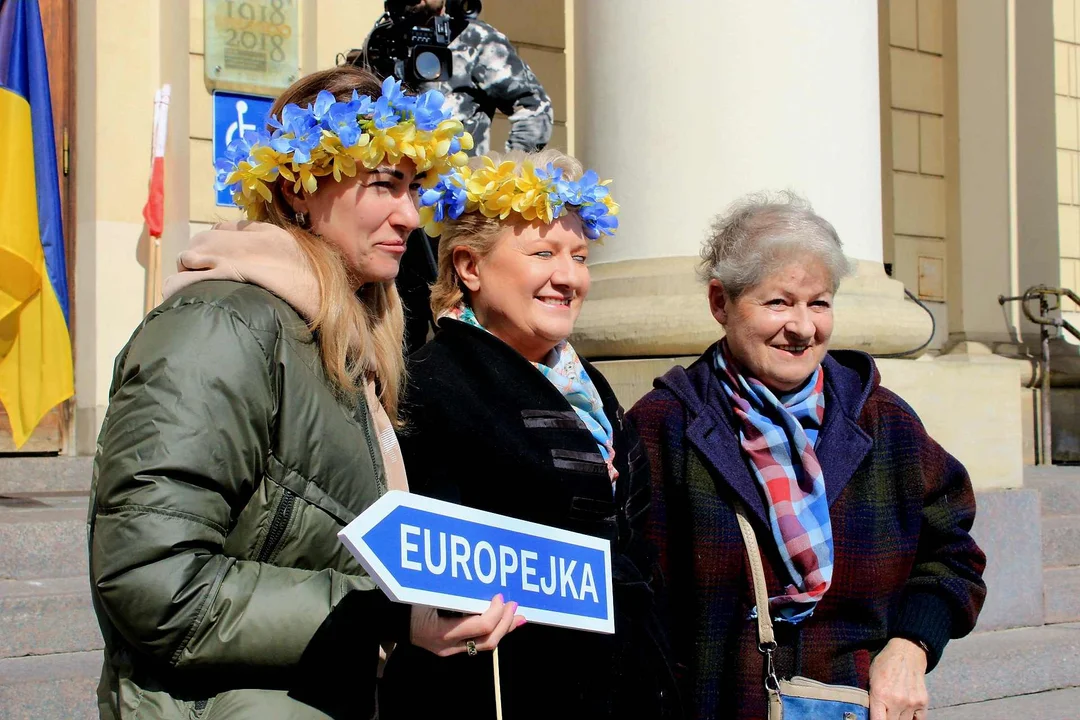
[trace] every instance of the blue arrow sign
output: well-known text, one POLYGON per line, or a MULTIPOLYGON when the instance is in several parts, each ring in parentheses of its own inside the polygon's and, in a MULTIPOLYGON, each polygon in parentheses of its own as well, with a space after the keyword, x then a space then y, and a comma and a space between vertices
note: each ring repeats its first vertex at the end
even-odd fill
POLYGON ((610 546, 607 540, 499 515, 400 491, 388 492, 339 533, 339 538, 389 597, 396 601, 474 613, 485 611, 494 595, 501 592, 506 600, 519 603, 518 613, 531 622, 606 633, 614 633, 610 546))

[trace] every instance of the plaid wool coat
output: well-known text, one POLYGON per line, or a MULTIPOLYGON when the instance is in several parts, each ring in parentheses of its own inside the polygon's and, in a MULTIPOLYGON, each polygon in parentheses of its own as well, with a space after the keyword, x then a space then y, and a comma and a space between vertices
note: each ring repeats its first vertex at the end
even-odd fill
MULTIPOLYGON (((796 627, 778 625, 778 673, 868 689, 870 662, 892 636, 924 641, 929 649, 928 668, 934 668, 948 640, 971 632, 985 597, 984 556, 969 534, 975 516, 975 499, 966 469, 928 435, 915 413, 902 399, 880 385, 880 376, 870 355, 838 350, 825 358, 825 420, 815 449, 824 473, 835 548, 834 581, 811 617, 796 627)), ((676 367, 654 382, 655 388, 627 414, 644 440, 652 469, 653 497, 648 531, 658 551, 666 601, 662 611, 671 630, 674 655, 688 717, 748 720, 767 717, 763 657, 757 650, 756 624, 749 619, 754 602, 749 567, 731 501, 737 497, 746 505, 761 548, 771 597, 788 581, 770 530, 762 493, 752 475, 740 447, 737 421, 712 369, 713 347, 688 368, 676 367)))

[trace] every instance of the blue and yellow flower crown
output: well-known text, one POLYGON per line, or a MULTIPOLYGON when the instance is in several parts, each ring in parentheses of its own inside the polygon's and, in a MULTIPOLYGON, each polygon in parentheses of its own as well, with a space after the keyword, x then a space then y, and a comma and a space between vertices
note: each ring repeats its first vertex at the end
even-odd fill
POLYGON ((443 175, 433 187, 423 192, 420 197, 420 219, 426 233, 434 237, 441 235, 445 220, 455 220, 465 213, 480 212, 484 217, 506 219, 513 211, 526 221, 539 220, 547 224, 571 211, 576 212, 582 220, 586 236, 591 240, 613 235, 618 226, 617 214, 620 206, 611 199, 607 186, 610 181, 600 181, 598 174, 591 170, 575 181, 566 179, 562 170, 548 164, 546 168, 538 169, 528 162, 517 164, 509 160, 496 166, 493 160, 485 156, 481 168, 458 167, 443 175))
POLYGON ((330 92, 322 90, 312 105, 302 108, 295 104, 285 105, 279 117, 268 118, 273 132, 248 133, 230 143, 225 156, 216 161, 216 189, 231 189, 234 202, 253 220, 265 219, 267 205, 272 202, 271 186, 280 176, 294 183, 293 189, 313 193, 317 188, 317 178, 332 174, 340 182, 342 175, 353 177, 359 164, 370 171, 385 162, 396 164, 406 157, 414 162, 417 173, 430 171, 424 184, 431 187, 441 175, 469 162, 465 152, 473 147, 472 137, 444 106, 445 97, 434 89, 415 97, 404 94, 398 81, 388 77, 382 84, 382 96, 377 100, 353 92, 350 102, 338 102, 330 92))

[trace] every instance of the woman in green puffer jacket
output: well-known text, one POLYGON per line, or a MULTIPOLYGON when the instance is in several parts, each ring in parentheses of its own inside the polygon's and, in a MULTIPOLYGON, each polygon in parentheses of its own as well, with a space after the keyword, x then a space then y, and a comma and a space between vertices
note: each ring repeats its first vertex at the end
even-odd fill
POLYGON ((496 598, 484 615, 453 619, 388 601, 335 537, 338 531, 388 490, 408 488, 394 430, 403 375, 402 308, 393 283, 407 236, 417 227, 416 192, 425 172, 442 172, 472 143, 458 124, 438 112, 441 97, 407 98, 391 80, 381 86, 367 71, 337 68, 302 78, 275 102, 268 131, 237 140, 218 167, 221 184, 232 183, 237 202, 253 222, 226 224, 201 234, 180 258, 181 273, 166 282, 166 300, 145 319, 118 357, 96 458, 88 527, 93 600, 107 647, 98 695, 102 718, 308 718, 372 716, 380 644, 408 640, 442 656, 466 650, 466 641, 489 650, 515 625, 514 606, 496 598), (346 658, 321 650, 344 638, 351 652, 346 658), (413 143, 391 155, 394 134, 413 136, 413 143))

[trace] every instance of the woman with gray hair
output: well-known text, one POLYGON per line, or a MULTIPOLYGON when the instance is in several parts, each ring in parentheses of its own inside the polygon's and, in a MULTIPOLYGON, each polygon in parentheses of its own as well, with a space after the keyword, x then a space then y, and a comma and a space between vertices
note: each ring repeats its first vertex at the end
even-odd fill
POLYGON ((924 675, 936 665, 948 640, 971 632, 985 596, 984 556, 969 534, 976 508, 971 484, 964 467, 930 437, 911 407, 882 385, 873 358, 856 351, 830 351, 834 293, 851 268, 834 227, 799 197, 788 193, 745 197, 716 221, 702 251, 701 276, 707 284, 710 309, 726 334, 688 368, 674 367, 627 414, 645 443, 652 467, 653 502, 649 528, 666 582, 673 652, 689 717, 765 719, 783 679, 796 676, 868 690, 870 720, 922 719, 928 704, 924 675), (768 601, 763 626, 772 618, 775 638, 760 637, 750 547, 759 546, 768 601))

